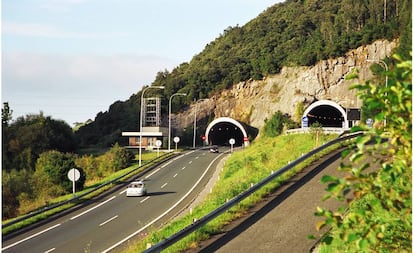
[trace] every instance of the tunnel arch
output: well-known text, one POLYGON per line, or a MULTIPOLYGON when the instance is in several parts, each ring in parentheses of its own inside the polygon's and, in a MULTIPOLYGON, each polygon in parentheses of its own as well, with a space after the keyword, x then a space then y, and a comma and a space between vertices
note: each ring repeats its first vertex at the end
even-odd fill
POLYGON ((332 127, 345 128, 349 128, 349 124, 347 118, 347 114, 343 107, 336 103, 332 101, 328 100, 321 100, 311 104, 305 111, 302 118, 307 117, 308 121, 308 126, 311 126, 313 123, 318 122, 322 124, 322 127, 332 127))
POLYGON ((228 141, 234 137, 236 146, 243 146, 241 145, 247 146, 249 145, 249 141, 247 132, 244 126, 239 122, 229 117, 221 117, 212 121, 208 126, 205 133, 206 140, 205 140, 207 144, 212 145, 229 145, 228 141))

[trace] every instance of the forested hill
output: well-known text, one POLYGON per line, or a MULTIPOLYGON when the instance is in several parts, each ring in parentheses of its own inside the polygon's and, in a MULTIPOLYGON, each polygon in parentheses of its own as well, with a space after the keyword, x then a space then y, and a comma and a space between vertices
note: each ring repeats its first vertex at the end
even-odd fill
MULTIPOLYGON (((163 94, 163 112, 167 112, 168 98, 176 92, 185 92, 189 95, 185 98, 181 97, 173 100, 173 110, 176 111, 196 99, 205 98, 216 92, 228 88, 238 82, 250 79, 260 79, 268 75, 278 73, 283 66, 312 65, 320 60, 342 55, 350 49, 354 49, 362 45, 369 44, 378 39, 389 39, 400 38, 400 44, 399 53, 407 55, 411 50, 411 0, 365 0, 361 1, 347 0, 338 1, 334 0, 306 0, 299 1, 289 0, 271 7, 243 26, 228 27, 214 40, 206 46, 203 51, 193 57, 189 63, 183 63, 175 68, 170 72, 166 70, 158 72, 152 85, 162 85, 166 87, 163 94)), ((80 128, 76 133, 81 146, 98 145, 107 146, 122 140, 121 131, 138 131, 140 96, 140 91, 125 102, 118 101, 111 105, 107 112, 97 114, 94 122, 80 128)))

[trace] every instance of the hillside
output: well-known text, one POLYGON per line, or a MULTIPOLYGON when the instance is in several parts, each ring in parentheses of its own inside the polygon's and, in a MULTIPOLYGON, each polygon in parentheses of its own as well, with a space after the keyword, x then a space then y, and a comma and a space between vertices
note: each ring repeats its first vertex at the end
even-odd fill
MULTIPOLYGON (((242 27, 237 26, 227 28, 188 63, 182 63, 170 72, 166 70, 158 72, 152 85, 161 85, 165 86, 163 101, 163 114, 167 115, 168 97, 177 92, 185 92, 189 94, 186 98, 174 99, 172 111, 185 110, 196 99, 207 98, 242 81, 262 79, 267 76, 279 73, 284 66, 311 66, 321 60, 342 56, 351 49, 355 49, 363 45, 370 44, 379 39, 386 39, 391 41, 398 37, 400 42, 399 48, 400 54, 407 55, 411 47, 411 1, 406 0, 388 1, 386 8, 386 17, 384 17, 384 4, 383 0, 365 1, 355 5, 352 0, 338 1, 329 0, 295 1, 291 0, 272 6, 242 27)), ((98 113, 93 122, 80 128, 75 134, 81 146, 108 146, 116 142, 122 143, 127 141, 120 136, 121 131, 138 131, 140 96, 140 91, 131 96, 126 102, 118 101, 111 105, 108 111, 98 113)))

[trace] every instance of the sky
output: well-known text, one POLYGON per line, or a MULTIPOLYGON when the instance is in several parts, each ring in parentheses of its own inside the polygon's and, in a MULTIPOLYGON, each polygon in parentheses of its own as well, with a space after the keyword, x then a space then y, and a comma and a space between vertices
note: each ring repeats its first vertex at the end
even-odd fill
POLYGON ((201 52, 205 46, 219 36, 229 26, 242 26, 268 8, 282 0, 96 0, 3 0, 1 7, 1 92, 2 104, 7 101, 12 111, 13 119, 29 114, 43 114, 57 120, 63 120, 71 126, 76 122, 84 122, 90 119, 94 120, 97 113, 107 111, 110 105, 116 101, 125 101, 132 95, 140 91, 143 85, 149 85, 154 81, 157 72, 166 70, 170 71, 182 63, 190 61, 193 56, 201 52))

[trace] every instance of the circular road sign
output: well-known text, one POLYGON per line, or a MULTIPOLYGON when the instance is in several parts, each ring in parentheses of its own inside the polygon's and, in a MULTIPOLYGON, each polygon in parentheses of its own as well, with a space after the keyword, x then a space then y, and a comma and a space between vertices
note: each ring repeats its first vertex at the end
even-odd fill
POLYGON ((155 143, 157 147, 161 147, 162 143, 162 141, 161 140, 157 140, 156 143, 155 143))
POLYGON ((176 136, 176 138, 175 136, 173 140, 176 144, 177 143, 180 141, 180 138, 176 136))
POLYGON ((80 176, 80 174, 79 170, 76 169, 76 168, 72 168, 74 169, 69 170, 68 175, 67 173, 69 180, 74 181, 75 181, 79 180, 80 176))
POLYGON ((229 142, 231 145, 235 144, 235 139, 233 138, 232 137, 229 141, 229 142))

